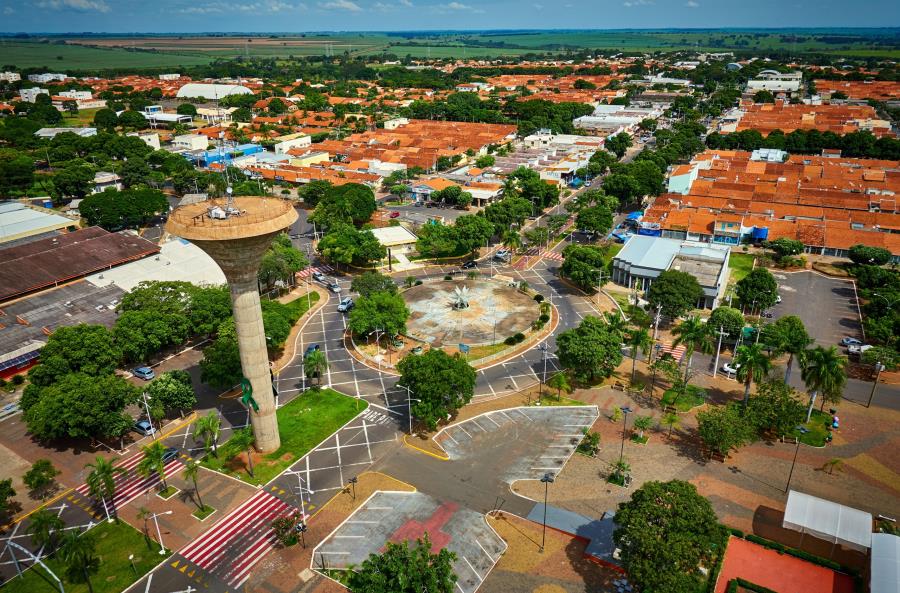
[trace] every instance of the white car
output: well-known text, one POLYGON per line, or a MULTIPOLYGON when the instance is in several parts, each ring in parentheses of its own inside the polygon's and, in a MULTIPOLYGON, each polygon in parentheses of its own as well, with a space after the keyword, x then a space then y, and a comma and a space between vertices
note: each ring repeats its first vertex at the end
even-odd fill
POLYGON ((860 355, 873 347, 872 345, 853 344, 848 347, 848 354, 855 354, 860 355))
POLYGON ((779 304, 782 302, 782 298, 780 295, 776 295, 776 299, 775 303, 778 304, 779 304))
POLYGON ((738 371, 741 365, 739 364, 735 364, 733 362, 729 363, 722 364, 721 371, 729 375, 735 375, 738 371))
POLYGON ((860 340, 849 336, 843 338, 840 343, 843 346, 849 347, 855 345, 859 346, 864 343, 860 340))

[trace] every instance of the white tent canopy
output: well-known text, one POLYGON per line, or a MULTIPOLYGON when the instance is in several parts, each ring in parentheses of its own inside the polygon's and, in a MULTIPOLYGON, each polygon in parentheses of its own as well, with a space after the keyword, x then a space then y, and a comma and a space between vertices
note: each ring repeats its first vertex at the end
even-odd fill
POLYGON ((787 529, 810 534, 818 538, 855 549, 864 552, 871 547, 872 531, 872 518, 871 514, 833 502, 792 490, 789 494, 782 526, 787 529))
POLYGON ((881 533, 873 533, 872 538, 871 569, 870 586, 871 593, 894 593, 900 589, 900 537, 891 534, 881 533))

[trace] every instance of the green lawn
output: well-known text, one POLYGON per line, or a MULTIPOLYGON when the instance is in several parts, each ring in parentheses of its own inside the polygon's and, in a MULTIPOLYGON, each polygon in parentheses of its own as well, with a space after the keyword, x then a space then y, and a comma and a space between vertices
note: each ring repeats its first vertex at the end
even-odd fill
POLYGON ((245 451, 234 446, 230 440, 218 447, 218 457, 208 456, 201 462, 206 468, 223 472, 255 485, 267 483, 337 430, 369 405, 366 401, 346 396, 330 389, 308 391, 277 410, 281 447, 274 452, 254 459, 254 476, 250 476, 247 470, 247 456, 245 451))
MULTIPOLYGON (((145 539, 144 535, 124 522, 109 524, 103 522, 89 531, 90 536, 95 538, 97 542, 96 552, 100 560, 100 571, 90 578, 94 593, 117 593, 124 590, 134 582, 154 568, 165 557, 158 554, 159 546, 155 541, 145 539), (129 554, 134 554, 134 571, 128 558, 129 554)), ((58 593, 59 589, 54 580, 39 566, 23 573, 23 577, 10 580, 0 589, 5 593, 58 593)), ((65 569, 62 563, 54 557, 44 561, 56 575, 62 579, 66 593, 88 593, 88 584, 75 584, 64 577, 65 569)))
POLYGON ((736 283, 750 273, 753 267, 755 256, 748 254, 736 253, 732 253, 729 258, 730 278, 730 283, 736 283))
MULTIPOLYGON (((541 399, 541 406, 544 407, 567 406, 583 406, 588 404, 584 402, 563 396, 557 401, 557 391, 545 386, 544 396, 541 399)), ((533 401, 532 405, 537 405, 537 400, 533 401)))
POLYGON ((706 403, 706 392, 695 386, 688 386, 686 393, 678 396, 676 401, 676 392, 673 388, 665 391, 662 397, 662 405, 667 406, 674 405, 677 411, 682 412, 686 412, 695 407, 706 403))
POLYGON ((13 41, 5 40, 0 47, 4 64, 9 64, 21 68, 38 68, 55 72, 82 71, 99 71, 116 68, 132 69, 204 65, 210 62, 215 56, 191 55, 173 52, 130 51, 125 48, 100 48, 29 41, 13 41))
POLYGON ((802 435, 799 430, 794 430, 789 435, 793 437, 799 437, 801 442, 808 445, 816 447, 823 447, 826 443, 825 439, 828 434, 828 429, 831 424, 831 415, 814 409, 810 421, 801 425, 809 431, 802 435))

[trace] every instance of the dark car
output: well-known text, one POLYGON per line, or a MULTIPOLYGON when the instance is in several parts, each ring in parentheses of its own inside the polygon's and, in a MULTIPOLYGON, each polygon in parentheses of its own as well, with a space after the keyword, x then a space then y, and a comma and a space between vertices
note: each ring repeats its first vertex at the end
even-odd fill
POLYGON ((467 261, 461 265, 461 269, 467 270, 472 269, 477 269, 477 262, 473 260, 469 260, 471 261, 467 261))
POLYGON ((306 347, 304 354, 304 358, 305 358, 310 354, 315 351, 316 351, 320 350, 320 346, 317 344, 312 344, 306 347))
POLYGON ((177 447, 168 447, 165 451, 162 458, 163 462, 166 463, 177 457, 179 453, 177 447))

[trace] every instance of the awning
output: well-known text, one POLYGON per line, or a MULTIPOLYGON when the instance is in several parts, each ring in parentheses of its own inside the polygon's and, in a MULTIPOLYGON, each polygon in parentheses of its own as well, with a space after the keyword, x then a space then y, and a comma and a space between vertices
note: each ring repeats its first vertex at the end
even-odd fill
POLYGON ((641 211, 636 211, 628 214, 626 218, 628 220, 638 220, 643 216, 643 212, 641 211))
POLYGON ((787 529, 810 534, 818 538, 865 552, 871 546, 872 536, 872 514, 793 490, 789 494, 782 526, 787 529))
POLYGON ((900 589, 900 537, 885 533, 873 533, 872 538, 870 593, 894 593, 900 589))

